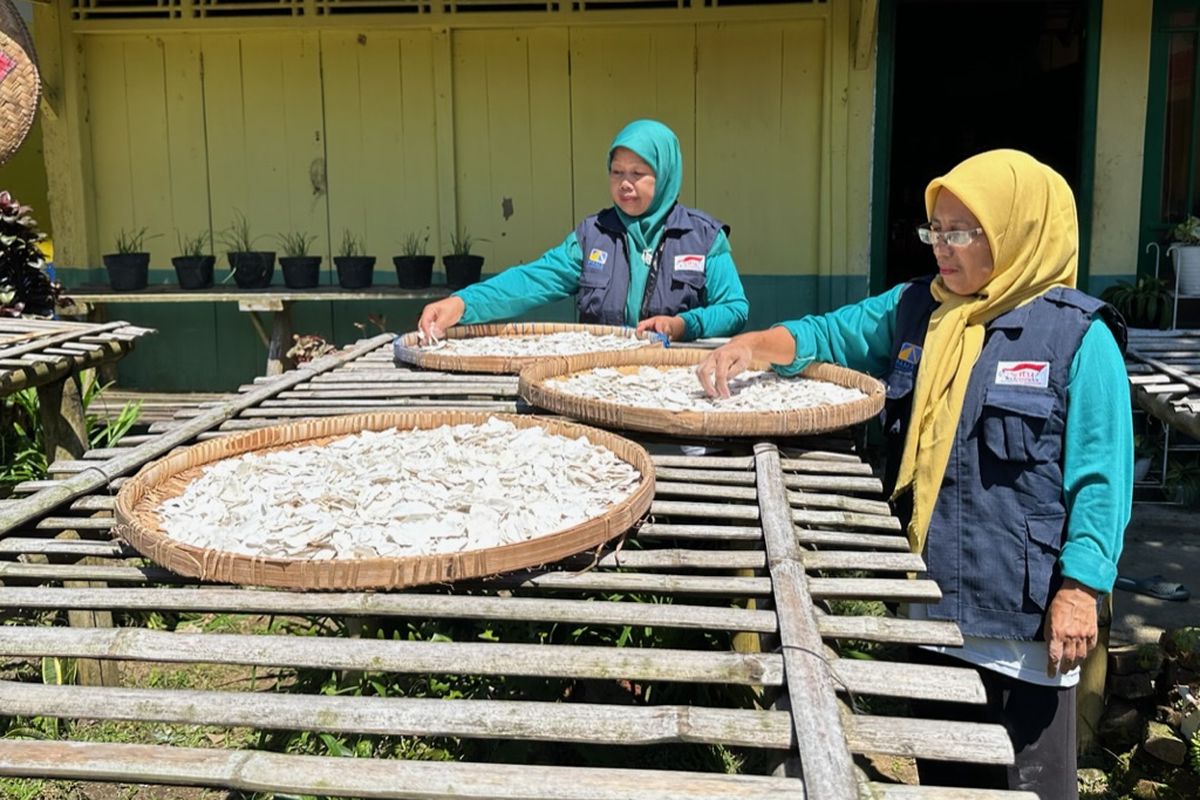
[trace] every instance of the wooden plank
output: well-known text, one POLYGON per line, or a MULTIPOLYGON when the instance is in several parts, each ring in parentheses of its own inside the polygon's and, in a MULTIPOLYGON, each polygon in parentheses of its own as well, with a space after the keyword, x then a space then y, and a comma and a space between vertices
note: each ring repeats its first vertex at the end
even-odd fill
POLYGON ((787 750, 795 744, 787 712, 690 706, 641 706, 470 699, 450 702, 440 698, 354 697, 273 694, 256 692, 94 688, 70 686, 49 686, 0 681, 0 706, 10 715, 48 716, 69 719, 120 720, 176 724, 302 730, 394 736, 442 736, 640 746, 688 742, 787 750))
POLYGON ((791 458, 793 459, 781 459, 782 467, 786 472, 816 474, 836 474, 862 476, 873 476, 873 471, 871 465, 857 461, 837 461, 818 459, 791 458))
POLYGON ((712 484, 691 484, 679 482, 658 480, 656 475, 656 497, 664 495, 690 497, 701 497, 747 501, 753 501, 756 497, 756 488, 746 486, 724 486, 712 484))
POLYGON ((9 656, 61 656, 183 663, 209 663, 422 673, 539 676, 558 678, 601 678, 751 685, 781 685, 783 660, 777 655, 667 649, 649 649, 462 642, 349 640, 320 637, 171 633, 136 629, 0 628, 0 653, 9 656))
POLYGON ((891 515, 891 508, 887 502, 832 494, 825 492, 816 493, 810 492, 787 492, 788 500, 793 506, 808 509, 832 509, 850 512, 886 516, 891 515))
POLYGON ((817 622, 821 635, 828 638, 845 638, 875 641, 952 646, 961 646, 963 639, 960 631, 955 623, 929 620, 909 620, 884 617, 854 616, 835 616, 818 613, 817 622))
POLYGON ((885 553, 853 551, 806 551, 801 553, 801 559, 806 569, 857 570, 895 571, 902 572, 921 572, 925 570, 924 560, 918 555, 909 552, 903 553, 889 552, 885 553))
POLYGON ((910 551, 910 546, 906 537, 899 535, 868 534, 849 532, 797 529, 797 541, 807 544, 822 545, 841 547, 859 547, 869 549, 878 549, 898 551, 910 551))
POLYGON ((925 601, 934 602, 941 599, 941 593, 936 583, 931 580, 918 580, 867 578, 823 578, 811 577, 807 579, 809 592, 815 597, 823 599, 875 599, 896 601, 917 602, 925 601))
POLYGON ((701 517, 736 520, 757 520, 759 516, 759 508, 753 505, 719 504, 678 501, 666 501, 654 500, 650 511, 651 515, 661 515, 675 517, 701 517))
POLYGON ((779 454, 774 444, 755 444, 755 469, 765 544, 767 551, 783 652, 789 705, 798 711, 792 715, 798 744, 800 760, 808 785, 821 788, 822 796, 831 800, 858 798, 853 766, 831 679, 834 673, 824 654, 824 648, 813 612, 813 605, 790 518, 779 454))
POLYGON ((1012 764, 1014 759, 1012 744, 1003 726, 940 720, 914 719, 865 715, 851 715, 847 720, 848 737, 856 751, 908 756, 930 759, 1001 765, 1012 764))
POLYGON ((761 539, 761 528, 750 526, 722 525, 683 525, 651 522, 641 526, 636 533, 637 538, 649 540, 668 539, 688 539, 730 541, 756 541, 761 539))
POLYGON ((752 456, 694 456, 655 454, 651 454, 652 461, 658 467, 697 468, 701 470, 751 470, 755 464, 752 456))
POLYGON ((831 511, 820 511, 800 509, 793 509, 792 514, 792 520, 799 525, 865 528, 872 530, 884 530, 899 531, 901 527, 899 520, 892 516, 885 516, 877 514, 865 514, 853 512, 831 511))
POLYGON ((129 566, 115 566, 103 564, 41 564, 0 562, 0 580, 29 580, 62 582, 77 581, 94 581, 132 583, 182 583, 190 580, 162 568, 154 566, 139 567, 129 566))
POLYGON ((657 481, 675 481, 689 483, 718 484, 752 486, 756 483, 753 472, 742 470, 699 469, 689 468, 675 468, 662 465, 656 457, 652 456, 656 467, 655 473, 657 481))
POLYGON ((896 662, 861 660, 844 658, 831 660, 831 668, 841 684, 838 688, 856 693, 973 704, 983 704, 986 700, 986 695, 977 671, 969 667, 930 666, 896 662))
POLYGON ((34 539, 22 537, 5 537, 0 540, 0 554, 45 554, 68 555, 82 558, 86 556, 107 557, 137 557, 136 553, 113 542, 101 542, 72 539, 34 539))
POLYGON ((636 573, 609 573, 588 571, 574 573, 550 572, 529 576, 514 574, 491 579, 486 583, 490 587, 532 587, 564 591, 639 592, 708 595, 726 595, 740 597, 754 597, 770 594, 772 582, 767 578, 640 574, 636 573))
MULTIPOLYGON (((307 593, 215 587, 193 588, 112 588, 81 590, 44 587, 0 587, 0 607, 39 609, 80 608, 140 611, 161 610, 226 613, 294 615, 332 615, 450 619, 515 620, 607 625, 644 625, 669 628, 722 630, 767 633, 775 631, 775 615, 772 611, 675 603, 643 603, 607 601, 589 598, 585 600, 467 595, 432 595, 413 593, 307 593)), ((841 618, 894 623, 897 630, 933 630, 942 623, 874 618, 841 618)), ((846 628, 850 625, 830 616, 831 628, 846 628)), ((930 634, 929 644, 955 644, 930 634)))
POLYGON ((794 474, 785 476, 785 484, 788 488, 812 491, 838 491, 867 493, 877 495, 882 492, 882 482, 877 478, 830 475, 801 475, 794 474))
POLYGON ((796 779, 755 776, 690 773, 679 771, 549 767, 492 763, 426 762, 411 760, 356 759, 351 770, 345 758, 287 755, 241 750, 183 748, 155 745, 0 740, 0 775, 58 779, 207 786, 247 791, 420 800, 461 800, 468 797, 503 800, 677 800, 682 796, 699 800, 785 800, 804 797, 804 784, 796 779))

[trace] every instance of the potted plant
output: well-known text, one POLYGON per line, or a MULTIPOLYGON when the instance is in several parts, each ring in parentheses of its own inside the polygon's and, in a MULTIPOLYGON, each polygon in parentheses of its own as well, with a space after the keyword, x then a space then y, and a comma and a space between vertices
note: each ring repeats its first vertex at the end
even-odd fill
POLYGON ((373 272, 376 257, 365 255, 365 246, 362 239, 354 236, 349 229, 345 229, 339 249, 339 255, 333 258, 337 272, 339 285, 346 289, 358 289, 370 287, 373 282, 373 272))
POLYGON ((308 254, 309 248, 316 242, 317 236, 298 232, 278 234, 278 240, 284 255, 279 259, 285 284, 290 289, 304 289, 316 287, 319 282, 321 257, 308 254))
POLYGON ((445 267, 447 286, 452 289, 459 289, 476 282, 480 279, 484 257, 470 254, 471 248, 475 241, 466 231, 461 234, 452 233, 450 240, 451 254, 442 256, 442 261, 445 267))
POLYGON ((434 257, 427 252, 429 236, 427 230, 423 235, 415 232, 407 234, 402 244, 401 255, 393 257, 399 287, 406 289, 422 289, 430 287, 434 257))
POLYGON ((180 255, 173 257, 172 262, 181 289, 193 290, 212 287, 215 258, 211 253, 211 234, 208 230, 191 237, 177 232, 177 241, 180 255))
POLYGON ((1200 217, 1193 215, 1175 227, 1172 233, 1172 243, 1168 248, 1168 254, 1172 255, 1177 278, 1177 287, 1180 295, 1200 295, 1200 217))
POLYGON ((111 288, 116 291, 131 291, 144 289, 148 281, 148 267, 150 255, 144 249, 145 241, 156 236, 147 236, 147 227, 131 231, 120 230, 114 242, 115 252, 101 256, 108 273, 111 288))
POLYGON ((239 288, 248 289, 261 289, 270 285, 274 272, 275 255, 274 251, 265 251, 255 250, 254 244, 257 238, 252 235, 248 220, 243 213, 235 209, 234 213, 235 217, 231 226, 222 233, 222 242, 226 249, 234 281, 239 288))
POLYGON ((46 236, 39 231, 37 222, 31 217, 32 209, 23 205, 7 191, 0 191, 0 266, 0 317, 52 316, 61 296, 62 286, 50 278, 44 253, 38 245, 46 236))
POLYGON ((1130 327, 1165 329, 1171 321, 1172 299, 1168 282, 1148 275, 1142 275, 1137 278, 1135 283, 1120 281, 1102 291, 1100 298, 1115 307, 1130 327))

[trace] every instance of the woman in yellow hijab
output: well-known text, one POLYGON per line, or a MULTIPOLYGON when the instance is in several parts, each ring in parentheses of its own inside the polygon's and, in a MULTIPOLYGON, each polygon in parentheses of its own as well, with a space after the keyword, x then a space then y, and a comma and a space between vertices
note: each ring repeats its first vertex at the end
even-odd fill
POLYGON ((1109 306, 1075 289, 1079 243, 1073 194, 1060 175, 1023 152, 999 149, 974 156, 930 183, 925 193, 929 222, 915 233, 933 249, 938 273, 836 311, 741 335, 708 356, 697 371, 709 394, 728 395, 728 379, 755 361, 768 361, 781 375, 795 375, 815 360, 841 364, 882 377, 888 388, 883 418, 889 453, 885 484, 915 552, 923 554, 928 574, 943 592, 939 603, 909 608, 910 617, 956 621, 964 633, 964 645, 927 656, 969 662, 979 669, 990 699, 980 718, 1004 723, 1014 741, 1016 764, 995 770, 920 763, 923 783, 1027 790, 1055 800, 1076 797, 1074 725, 1078 667, 1097 642, 1097 597, 1112 590, 1132 496, 1132 421, 1123 358, 1124 324, 1109 306))

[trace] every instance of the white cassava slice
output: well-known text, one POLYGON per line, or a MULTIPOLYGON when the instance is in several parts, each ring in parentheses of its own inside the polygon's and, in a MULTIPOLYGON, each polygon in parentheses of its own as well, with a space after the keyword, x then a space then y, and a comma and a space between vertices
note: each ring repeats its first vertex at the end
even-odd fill
POLYGON ((534 335, 486 336, 456 339, 446 339, 420 349, 424 351, 435 349, 445 354, 459 356, 537 357, 574 355, 587 353, 636 349, 647 345, 648 341, 630 336, 607 334, 598 335, 577 331, 534 335))
POLYGON ((601 367, 546 381, 547 387, 570 395, 635 407, 682 411, 713 412, 747 412, 784 411, 853 402, 866 396, 862 391, 819 380, 781 377, 772 372, 752 371, 743 372, 728 382, 731 393, 730 398, 708 398, 703 391, 692 366, 668 367, 642 366, 635 371, 601 367))
POLYGON ((573 526, 603 513, 629 496, 642 480, 638 470, 602 446, 550 433, 539 427, 521 428, 494 418, 481 425, 466 424, 425 430, 364 432, 335 439, 328 443, 229 458, 208 466, 180 495, 162 503, 158 512, 164 534, 194 546, 250 555, 323 559, 413 556, 487 548, 529 539, 573 526))

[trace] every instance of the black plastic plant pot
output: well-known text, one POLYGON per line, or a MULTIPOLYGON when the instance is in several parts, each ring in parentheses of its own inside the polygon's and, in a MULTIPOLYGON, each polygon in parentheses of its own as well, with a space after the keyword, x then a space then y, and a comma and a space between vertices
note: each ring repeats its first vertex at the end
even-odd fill
POLYGON ((282 269, 284 284, 291 289, 306 289, 315 287, 319 284, 321 256, 291 256, 278 259, 282 269))
POLYGON ((172 263, 175 269, 180 288, 186 290, 194 290, 208 288, 213 285, 213 280, 215 257, 208 254, 208 256, 180 256, 172 258, 172 263))
POLYGON ((260 289, 268 287, 271 283, 274 274, 275 256, 274 251, 235 251, 228 254, 230 266, 233 271, 235 284, 241 289, 260 289))
POLYGON ((376 259, 374 256, 340 256, 334 258, 335 265, 337 272, 339 285, 346 289, 359 289, 371 287, 373 282, 373 272, 376 259))
POLYGON ((479 281, 484 260, 483 256, 467 254, 469 255, 442 255, 442 261, 445 267, 447 286, 452 289, 459 289, 479 281))
POLYGON ((123 253, 103 255, 103 261, 108 273, 111 288, 115 291, 134 291, 146 288, 148 281, 148 275, 149 253, 123 253))
POLYGON ((425 289, 431 285, 432 272, 435 259, 430 255, 419 255, 417 256, 397 256, 393 257, 399 287, 403 289, 425 289))

